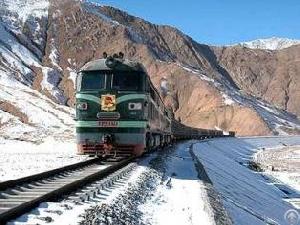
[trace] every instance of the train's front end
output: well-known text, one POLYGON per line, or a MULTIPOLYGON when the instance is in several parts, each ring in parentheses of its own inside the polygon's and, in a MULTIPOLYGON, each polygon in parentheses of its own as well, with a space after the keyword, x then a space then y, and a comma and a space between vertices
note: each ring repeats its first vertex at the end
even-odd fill
POLYGON ((79 154, 99 155, 100 156, 110 154, 128 154, 141 155, 145 148, 145 135, 147 126, 147 122, 144 107, 146 105, 147 97, 145 90, 146 72, 141 64, 126 60, 121 56, 116 55, 113 57, 107 57, 87 63, 78 74, 76 82, 76 128, 78 151, 79 154))

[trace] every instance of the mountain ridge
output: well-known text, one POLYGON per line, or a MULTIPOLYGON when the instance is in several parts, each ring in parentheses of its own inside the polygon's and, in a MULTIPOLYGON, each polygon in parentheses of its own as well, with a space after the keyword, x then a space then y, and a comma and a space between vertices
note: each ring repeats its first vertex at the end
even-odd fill
MULTIPOLYGON (((19 21, 19 17, 6 8, 1 8, 5 12, 1 18, 0 23, 10 35, 8 39, 14 40, 7 46, 0 43, 0 85, 25 85, 24 89, 31 89, 45 96, 54 108, 61 109, 56 103, 74 106, 74 82, 77 70, 88 61, 98 58, 104 51, 111 53, 123 51, 128 58, 143 62, 155 86, 160 89, 162 78, 169 89, 168 94, 164 99, 165 103, 171 107, 177 119, 190 126, 206 128, 213 128, 217 127, 226 130, 236 130, 238 135, 257 135, 297 133, 300 128, 300 123, 296 116, 273 106, 265 100, 250 88, 253 84, 240 81, 243 66, 234 69, 228 62, 235 59, 235 51, 240 54, 245 54, 242 47, 227 47, 219 48, 198 43, 174 27, 156 25, 112 7, 103 6, 80 1, 68 0, 62 1, 50 0, 47 15, 42 18, 31 16, 24 23, 19 21), (28 54, 39 55, 35 63, 28 61, 30 57, 13 50, 13 46, 25 48, 28 54), (41 38, 42 47, 37 50, 32 33, 41 38), (17 33, 11 29, 9 20, 18 25, 17 33), (8 79, 13 79, 13 84, 9 84, 8 79), (31 31, 27 27, 40 29, 31 31), (37 26, 28 26, 33 24, 37 26)), ((0 91, 2 101, 15 105, 21 112, 26 114, 26 110, 20 106, 17 101, 0 91)), ((42 126, 28 116, 29 125, 42 126)), ((9 133, 8 127, 0 125, 0 130, 9 133)), ((5 107, 0 107, 0 113, 8 113, 5 107)), ((31 0, 18 0, 29 4, 31 0)), ((21 120, 15 114, 16 120, 21 120)))
POLYGON ((272 37, 270 38, 266 38, 243 42, 233 45, 231 46, 235 46, 237 45, 253 49, 257 49, 274 50, 281 50, 296 45, 300 45, 300 40, 285 38, 276 37, 272 37))

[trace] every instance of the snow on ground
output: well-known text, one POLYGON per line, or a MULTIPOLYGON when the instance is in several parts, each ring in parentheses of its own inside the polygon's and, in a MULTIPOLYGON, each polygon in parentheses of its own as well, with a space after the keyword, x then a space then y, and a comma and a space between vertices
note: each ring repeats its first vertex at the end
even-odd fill
MULTIPOLYGON (((51 68, 42 67, 41 62, 44 53, 46 36, 49 2, 46 0, 41 1, 35 0, 18 0, 14 1, 6 0, 0 0, 0 55, 2 66, 0 66, 0 152, 1 156, 0 163, 0 181, 17 178, 39 172, 77 162, 85 159, 85 157, 76 156, 74 116, 74 109, 57 104, 51 99, 32 88, 35 77, 32 66, 40 68, 44 74, 42 78, 41 87, 44 92, 51 93, 59 102, 64 103, 66 100, 62 92, 57 86, 61 78, 57 71, 51 68)), ((52 48, 49 56, 53 64, 57 64, 59 57, 57 50, 52 48)))
POLYGON ((175 152, 169 155, 166 161, 166 165, 164 174, 165 178, 165 181, 161 182, 151 199, 138 208, 144 213, 143 219, 146 224, 160 225, 169 224, 175 225, 178 224, 215 224, 205 188, 204 182, 198 179, 198 174, 195 168, 193 160, 189 152, 189 146, 189 143, 179 144, 175 152))
POLYGON ((257 152, 253 157, 253 161, 258 164, 260 168, 262 168, 265 174, 279 180, 280 181, 300 192, 300 146, 294 146, 292 147, 287 147, 275 148, 263 149, 257 152))
POLYGON ((7 76, 7 74, 0 71, 0 171, 0 181, 19 178, 70 164, 86 159, 86 157, 80 156, 76 156, 75 133, 74 118, 74 110, 68 107, 59 105, 40 93, 19 82, 12 77, 7 76))
MULTIPOLYGON (((95 207, 100 204, 107 205, 114 201, 118 196, 126 191, 129 187, 135 183, 139 176, 143 173, 146 168, 139 165, 134 171, 132 175, 123 185, 116 185, 115 188, 111 189, 104 190, 101 192, 102 196, 97 196, 90 201, 79 204, 73 202, 68 200, 65 200, 61 202, 49 202, 41 203, 38 208, 18 218, 14 221, 12 221, 7 225, 16 225, 39 224, 48 224, 47 220, 51 222, 50 225, 75 225, 80 223, 83 219, 82 215, 89 209, 92 207, 95 207)), ((97 224, 95 223, 86 223, 89 224, 97 224)), ((102 168, 107 167, 106 165, 102 168)), ((97 217, 97 215, 94 216, 97 217)))
MULTIPOLYGON (((79 224, 83 220, 83 216, 87 210, 91 208, 96 207, 100 205, 108 205, 115 201, 117 197, 123 193, 125 193, 127 189, 134 185, 141 175, 147 168, 143 166, 137 166, 134 170, 129 178, 120 185, 115 185, 115 187, 104 190, 101 191, 101 195, 96 196, 96 197, 89 201, 79 204, 69 200, 64 200, 60 202, 49 202, 41 203, 38 208, 18 218, 14 221, 7 224, 12 225, 16 225, 39 224, 46 224, 45 220, 51 221, 51 225, 62 225, 60 224, 68 225, 72 225, 79 224)), ((94 215, 94 219, 99 215, 94 215)), ((105 167, 103 164, 103 168, 107 167, 107 164, 105 167)), ((94 224, 92 223, 86 223, 89 224, 94 224)))
POLYGON ((138 161, 130 176, 121 181, 116 183, 113 187, 103 191, 98 195, 87 202, 80 204, 76 204, 68 200, 64 200, 56 203, 52 202, 42 203, 38 208, 8 224, 16 224, 20 225, 29 224, 44 224, 51 221, 51 224, 79 224, 83 225, 88 224, 109 224, 113 225, 126 224, 138 224, 142 225, 159 224, 185 225, 194 224, 215 224, 206 191, 206 187, 203 181, 198 179, 198 174, 195 168, 193 160, 189 152, 189 147, 192 142, 185 142, 172 147, 152 154, 138 161))
POLYGON ((284 218, 284 214, 290 209, 295 209, 295 207, 283 199, 289 198, 288 194, 280 189, 275 185, 273 180, 266 177, 259 173, 249 169, 248 164, 255 152, 262 148, 280 147, 290 145, 300 145, 300 136, 293 137, 273 137, 251 138, 221 138, 198 143, 193 146, 193 151, 198 159, 205 169, 208 176, 212 182, 216 191, 221 195, 224 205, 235 224, 251 225, 258 224, 287 224, 284 218))
POLYGON ((0 84, 0 177, 0 181, 15 179, 33 174, 60 167, 80 161, 85 160, 86 156, 76 156, 75 131, 73 118, 74 113, 72 109, 57 104, 52 101, 38 92, 31 89, 24 85, 19 84, 14 87, 0 84))
POLYGON ((88 159, 88 157, 84 156, 76 155, 76 144, 71 141, 59 141, 52 138, 47 138, 44 142, 40 144, 36 144, 28 142, 11 140, 6 140, 0 139, 0 182, 7 180, 17 179, 23 177, 57 168, 61 167, 81 161, 88 159))
POLYGON ((36 91, 24 85, 15 82, 15 85, 2 85, 0 79, 0 103, 9 105, 4 109, 11 114, 12 119, 7 121, 6 113, 0 107, 0 136, 10 139, 20 139, 33 142, 40 141, 44 138, 50 136, 48 135, 58 136, 62 135, 64 137, 68 136, 70 138, 73 136, 75 128, 74 127, 74 110, 68 107, 59 105, 55 103, 50 99, 36 91))

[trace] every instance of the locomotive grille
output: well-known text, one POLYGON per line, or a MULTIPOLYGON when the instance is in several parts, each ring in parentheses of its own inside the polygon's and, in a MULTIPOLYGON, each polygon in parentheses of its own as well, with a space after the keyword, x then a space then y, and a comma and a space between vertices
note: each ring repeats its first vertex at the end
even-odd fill
POLYGON ((118 120, 120 117, 120 113, 118 112, 98 112, 97 114, 97 118, 100 120, 118 120))

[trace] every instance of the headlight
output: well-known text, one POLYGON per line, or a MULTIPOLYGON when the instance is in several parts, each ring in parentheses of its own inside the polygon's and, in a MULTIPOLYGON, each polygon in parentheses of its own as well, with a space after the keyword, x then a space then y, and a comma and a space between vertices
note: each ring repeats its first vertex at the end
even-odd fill
POLYGON ((129 103, 128 105, 128 109, 131 110, 141 110, 142 108, 142 103, 129 103))
POLYGON ((87 110, 88 106, 86 102, 79 102, 78 104, 77 102, 76 108, 80 110, 87 110))

